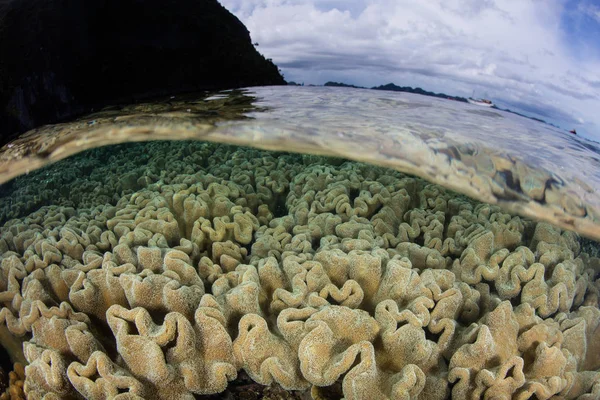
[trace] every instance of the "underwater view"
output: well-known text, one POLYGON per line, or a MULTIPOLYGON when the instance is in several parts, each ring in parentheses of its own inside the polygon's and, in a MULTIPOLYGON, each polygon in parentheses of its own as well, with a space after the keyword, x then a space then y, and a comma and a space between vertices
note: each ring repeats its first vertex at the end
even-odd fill
POLYGON ((163 97, 151 102, 108 108, 73 121, 39 127, 4 146, 0 152, 0 341, 5 390, 0 399, 518 399, 600 399, 600 144, 504 111, 420 95, 343 88, 281 86, 163 97))

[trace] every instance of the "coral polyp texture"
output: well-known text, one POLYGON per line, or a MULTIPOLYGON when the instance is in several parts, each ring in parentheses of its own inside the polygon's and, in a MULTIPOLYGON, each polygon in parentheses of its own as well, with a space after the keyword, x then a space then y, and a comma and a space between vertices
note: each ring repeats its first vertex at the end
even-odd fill
POLYGON ((29 399, 186 399, 223 392, 242 370, 256 383, 309 392, 320 400, 337 385, 346 399, 500 399, 600 399, 600 260, 585 251, 577 234, 504 213, 500 208, 474 201, 400 172, 338 159, 268 152, 207 143, 151 143, 100 149, 65 161, 15 183, 11 201, 3 199, 2 215, 8 219, 0 230, 0 329, 4 346, 14 358, 26 357, 24 390, 29 399), (64 183, 53 181, 76 175, 78 169, 95 164, 93 171, 64 183), (25 179, 44 184, 37 192, 24 184, 25 179), (103 166, 98 160, 112 153, 112 161, 103 166))

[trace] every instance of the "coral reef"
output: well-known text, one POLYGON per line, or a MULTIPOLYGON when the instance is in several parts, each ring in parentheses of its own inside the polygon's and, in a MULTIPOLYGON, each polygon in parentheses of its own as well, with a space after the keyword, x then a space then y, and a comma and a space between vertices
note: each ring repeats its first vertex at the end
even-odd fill
POLYGON ((25 395, 23 389, 25 377, 24 366, 20 363, 14 363, 14 370, 9 372, 7 376, 3 376, 2 379, 7 378, 5 382, 2 382, 2 386, 0 386, 0 400, 20 400, 25 399, 25 395))
MULTIPOLYGON (((63 193, 78 193, 75 201, 65 196, 32 212, 19 208, 23 201, 46 202, 52 195, 16 188, 13 202, 5 204, 2 215, 13 217, 0 228, 0 323, 13 340, 5 345, 15 358, 21 348, 26 361, 24 389, 29 398, 127 398, 186 399, 223 392, 242 371, 258 384, 279 386, 288 391, 309 391, 316 400, 339 388, 345 399, 550 398, 594 399, 600 397, 600 259, 582 250, 578 234, 504 213, 499 207, 479 203, 422 180, 387 169, 336 159, 268 152, 204 143, 150 143, 122 148, 124 175, 113 174, 113 182, 91 189, 89 178, 76 179, 63 193), (170 167, 160 163, 163 159, 177 160, 170 167)), ((44 171, 52 175, 69 164, 64 163, 44 171)), ((96 177, 112 173, 98 168, 96 177)))

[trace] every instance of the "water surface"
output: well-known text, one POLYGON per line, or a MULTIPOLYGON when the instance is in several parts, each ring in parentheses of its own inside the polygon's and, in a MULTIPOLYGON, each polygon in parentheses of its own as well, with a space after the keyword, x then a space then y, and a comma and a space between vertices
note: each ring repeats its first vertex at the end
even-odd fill
POLYGON ((195 139, 250 146, 259 148, 342 157, 388 167, 424 178, 484 202, 499 205, 511 212, 549 222, 596 240, 600 239, 600 149, 597 143, 567 134, 559 129, 509 113, 458 102, 411 94, 346 88, 310 87, 260 87, 218 93, 172 97, 151 103, 109 108, 74 122, 43 127, 30 132, 21 139, 4 147, 0 156, 0 183, 88 148, 130 141, 195 139))

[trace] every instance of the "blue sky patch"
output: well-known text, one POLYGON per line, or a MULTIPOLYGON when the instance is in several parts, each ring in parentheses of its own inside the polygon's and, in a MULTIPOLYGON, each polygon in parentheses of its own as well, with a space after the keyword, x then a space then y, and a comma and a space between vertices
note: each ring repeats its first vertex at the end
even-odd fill
POLYGON ((600 0, 568 0, 565 4, 563 12, 561 16, 561 27, 565 36, 565 42, 568 47, 578 59, 586 60, 590 58, 596 59, 600 58, 600 0))

